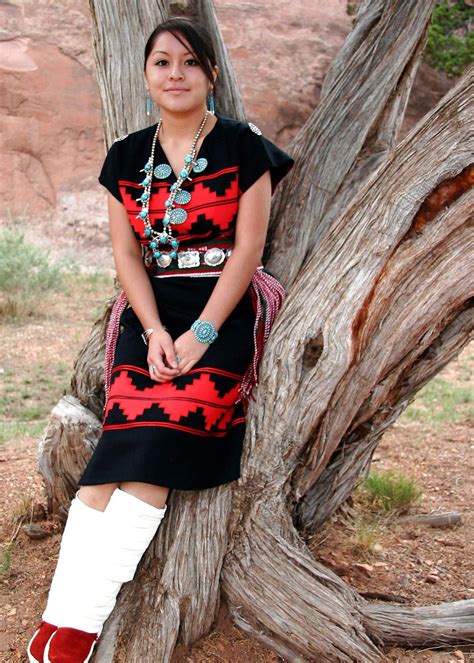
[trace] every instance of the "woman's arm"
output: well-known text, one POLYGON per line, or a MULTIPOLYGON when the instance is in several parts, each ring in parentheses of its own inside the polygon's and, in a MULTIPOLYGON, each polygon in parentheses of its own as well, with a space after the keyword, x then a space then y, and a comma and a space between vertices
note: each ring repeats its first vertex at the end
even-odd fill
POLYGON ((239 209, 236 224, 236 232, 233 250, 225 265, 213 291, 206 305, 201 314, 200 319, 207 320, 213 323, 218 330, 239 302, 249 285, 253 275, 261 263, 269 221, 271 200, 271 186, 270 171, 266 171, 239 199, 239 209))
MULTIPOLYGON (((231 255, 227 260, 211 295, 198 319, 212 322, 218 330, 236 306, 246 291, 257 268, 261 263, 269 221, 271 201, 271 182, 270 171, 268 170, 240 196, 234 247, 231 255)), ((196 340, 193 333, 189 330, 175 340, 175 350, 180 359, 181 373, 186 373, 202 356, 209 346, 196 340)))
POLYGON ((140 246, 132 231, 124 205, 115 198, 112 194, 108 193, 109 226, 116 269, 121 284, 127 296, 128 300, 144 329, 151 328, 155 330, 148 340, 148 365, 156 365, 156 371, 149 375, 158 382, 169 380, 179 374, 172 339, 163 326, 161 322, 152 287, 143 263, 140 246), (164 363, 165 358, 169 366, 164 363))

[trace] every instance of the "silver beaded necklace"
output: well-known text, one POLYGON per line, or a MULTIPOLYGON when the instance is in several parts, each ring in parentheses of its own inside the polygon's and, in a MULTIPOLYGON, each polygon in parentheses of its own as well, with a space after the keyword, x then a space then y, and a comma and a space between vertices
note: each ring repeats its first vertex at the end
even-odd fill
POLYGON ((145 172, 145 178, 139 185, 144 187, 144 191, 136 201, 142 204, 142 208, 136 218, 142 220, 144 224, 144 233, 148 240, 153 257, 160 267, 168 267, 173 259, 177 257, 179 242, 172 234, 171 226, 184 223, 187 217, 187 212, 181 207, 175 207, 176 203, 180 205, 187 204, 191 199, 191 194, 187 191, 180 188, 185 180, 193 181, 189 174, 192 170, 197 173, 202 172, 208 165, 206 158, 199 158, 196 162, 196 145, 211 111, 207 110, 189 150, 184 159, 184 167, 179 173, 176 182, 170 186, 170 194, 165 203, 166 211, 162 221, 163 225, 162 231, 155 230, 150 223, 149 212, 153 175, 158 179, 164 179, 172 173, 171 165, 164 163, 153 168, 155 149, 162 122, 160 117, 153 139, 150 156, 141 172, 145 172), (169 247, 168 251, 161 250, 169 247))

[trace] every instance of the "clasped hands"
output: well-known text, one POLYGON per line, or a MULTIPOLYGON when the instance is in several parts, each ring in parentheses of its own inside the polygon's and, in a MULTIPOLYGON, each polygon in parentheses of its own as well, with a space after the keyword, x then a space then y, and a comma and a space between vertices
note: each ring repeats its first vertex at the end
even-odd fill
POLYGON ((151 378, 158 383, 169 381, 176 377, 187 373, 196 363, 202 357, 209 346, 209 343, 202 343, 197 340, 191 330, 186 331, 173 342, 172 338, 168 332, 164 329, 151 334, 148 340, 148 352, 147 359, 151 378))

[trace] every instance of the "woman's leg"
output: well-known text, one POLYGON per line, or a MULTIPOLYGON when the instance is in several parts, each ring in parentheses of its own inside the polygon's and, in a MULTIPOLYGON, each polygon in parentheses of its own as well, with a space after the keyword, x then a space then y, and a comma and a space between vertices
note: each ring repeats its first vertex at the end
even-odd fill
POLYGON ((61 627, 62 642, 58 637, 51 653, 54 661, 54 649, 62 651, 70 647, 71 636, 76 647, 87 652, 94 643, 93 634, 101 631, 101 625, 113 608, 116 596, 122 583, 132 579, 139 561, 154 535, 164 515, 169 488, 138 482, 121 482, 123 484, 113 483, 80 487, 72 501, 61 543, 57 566, 54 574, 42 623, 29 643, 28 652, 30 662, 42 661, 46 645, 55 631, 57 626, 61 627), (106 554, 106 573, 102 574, 103 564, 100 556, 106 554), (103 592, 93 599, 94 591, 103 585, 103 592))
POLYGON ((157 508, 164 508, 170 489, 166 487, 158 486, 148 483, 130 481, 120 482, 120 489, 157 508))
POLYGON ((141 482, 129 481, 119 483, 113 483, 98 485, 82 486, 78 493, 79 498, 90 507, 104 511, 116 487, 120 486, 122 490, 133 495, 139 499, 158 508, 164 508, 169 492, 169 488, 141 482))
POLYGON ((102 511, 104 511, 114 491, 118 486, 118 483, 108 483, 106 484, 86 486, 82 486, 76 494, 80 500, 92 508, 102 511))
POLYGON ((67 611, 65 604, 73 592, 74 586, 81 583, 79 576, 78 569, 88 570, 97 560, 99 544, 97 540, 100 536, 103 528, 104 512, 106 506, 119 483, 112 483, 98 486, 85 486, 79 489, 71 502, 61 541, 57 564, 52 580, 46 608, 43 614, 43 620, 55 625, 60 625, 61 618, 67 618, 67 611))
POLYGON ((103 531, 105 507, 118 483, 96 486, 84 487, 77 491, 71 502, 65 527, 62 535, 58 558, 41 623, 30 641, 28 647, 28 655, 30 663, 43 662, 46 643, 59 626, 66 626, 74 616, 74 608, 75 596, 85 589, 91 570, 97 562, 100 549, 100 539, 103 531), (86 497, 82 496, 84 490, 86 497))
POLYGON ((110 496, 104 491, 100 493, 96 490, 84 491, 84 498, 100 507, 106 504, 101 525, 101 533, 97 540, 99 550, 97 560, 88 571, 79 567, 76 572, 83 580, 83 588, 77 591, 69 611, 69 624, 64 624, 51 636, 46 646, 44 659, 47 663, 61 660, 64 653, 71 650, 83 652, 85 656, 90 655, 95 643, 90 634, 100 635, 104 623, 112 611, 116 601, 116 597, 123 583, 129 581, 134 577, 137 565, 154 536, 167 508, 165 502, 169 489, 138 482, 123 482, 119 487, 115 488, 110 496))

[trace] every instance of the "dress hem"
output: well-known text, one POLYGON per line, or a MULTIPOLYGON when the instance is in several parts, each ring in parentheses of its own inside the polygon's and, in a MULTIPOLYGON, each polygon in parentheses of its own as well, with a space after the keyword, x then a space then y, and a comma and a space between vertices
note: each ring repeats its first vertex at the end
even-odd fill
POLYGON ((165 480, 161 481, 147 481, 140 479, 130 477, 117 479, 100 479, 82 482, 81 479, 78 483, 78 486, 83 486, 102 485, 112 483, 133 482, 147 483, 153 485, 164 487, 175 490, 203 490, 220 486, 238 480, 240 476, 232 478, 223 481, 221 480, 217 483, 210 485, 188 486, 171 484, 165 480))

